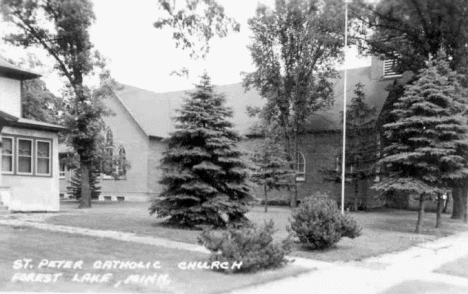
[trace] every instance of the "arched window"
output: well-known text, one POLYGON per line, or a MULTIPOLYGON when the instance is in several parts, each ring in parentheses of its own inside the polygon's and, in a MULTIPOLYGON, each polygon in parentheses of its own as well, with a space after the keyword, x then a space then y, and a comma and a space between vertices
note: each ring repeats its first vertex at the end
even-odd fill
POLYGON ((111 157, 113 156, 113 134, 111 130, 109 128, 106 132, 105 137, 106 146, 106 150, 107 154, 111 157))
POLYGON ((120 146, 118 150, 118 159, 116 165, 116 172, 119 177, 125 177, 126 175, 126 152, 124 147, 122 146, 120 146))
POLYGON ((114 152, 113 141, 113 134, 111 130, 112 129, 107 129, 106 133, 105 134, 105 157, 102 166, 102 173, 107 176, 111 176, 114 168, 113 161, 114 152))
POLYGON ((303 153, 299 151, 298 151, 296 155, 296 181, 305 181, 305 177, 306 163, 305 157, 303 153))

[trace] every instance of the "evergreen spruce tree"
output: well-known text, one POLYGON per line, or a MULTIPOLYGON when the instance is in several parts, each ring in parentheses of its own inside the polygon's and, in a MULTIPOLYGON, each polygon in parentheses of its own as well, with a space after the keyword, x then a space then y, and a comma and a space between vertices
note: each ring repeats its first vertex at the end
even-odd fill
MULTIPOLYGON (((81 199, 81 169, 77 168, 72 173, 70 184, 71 185, 67 187, 67 191, 70 196, 75 199, 81 199)), ((92 170, 89 174, 89 183, 91 191, 91 199, 98 199, 101 192, 100 191, 101 187, 99 185, 99 178, 100 172, 97 170, 92 170)))
POLYGON ((354 182, 354 209, 358 210, 358 205, 357 201, 359 189, 358 185, 360 180, 365 180, 371 177, 375 176, 376 150, 377 147, 375 133, 375 125, 376 111, 375 107, 370 107, 365 100, 365 94, 363 90, 364 86, 358 82, 354 91, 355 95, 352 99, 347 111, 347 118, 346 122, 347 132, 346 155, 346 165, 349 169, 348 177, 354 182))
MULTIPOLYGON (((346 132, 346 179, 352 180, 354 185, 354 209, 358 210, 358 205, 357 200, 359 191, 358 186, 360 180, 365 180, 376 175, 375 169, 375 165, 378 160, 376 154, 376 150, 377 146, 376 141, 375 125, 376 121, 376 111, 375 107, 370 107, 365 100, 364 85, 357 83, 354 91, 355 95, 352 99, 350 104, 347 108, 346 132)), ((341 181, 341 169, 336 167, 337 161, 335 165, 332 169, 327 167, 320 171, 325 174, 325 180, 341 181)), ((342 150, 335 156, 341 160, 342 150)), ((363 206, 367 206, 366 202, 363 206)))
POLYGON ((467 163, 468 146, 467 137, 468 130, 467 123, 464 113, 466 109, 466 104, 462 98, 457 76, 450 68, 444 53, 439 53, 436 61, 430 60, 427 68, 421 71, 419 78, 414 84, 407 86, 404 95, 398 100, 392 113, 396 118, 395 122, 384 125, 385 134, 389 144, 384 150, 384 158, 380 161, 385 167, 388 176, 373 187, 385 191, 400 191, 417 193, 420 197, 420 205, 418 219, 415 232, 419 233, 424 211, 425 200, 431 195, 443 192, 446 188, 458 183, 465 181, 468 174, 467 163))
POLYGON ((262 143, 255 152, 252 161, 254 164, 254 169, 250 180, 263 188, 264 196, 264 201, 265 213, 268 209, 268 191, 275 189, 277 190, 294 188, 294 171, 290 168, 290 164, 287 160, 287 155, 284 151, 284 143, 281 142, 281 137, 278 133, 277 128, 270 126, 264 126, 264 135, 265 137, 262 143))
POLYGON ((241 152, 236 149, 236 144, 240 139, 239 135, 232 129, 233 125, 227 119, 232 116, 232 111, 223 105, 225 100, 224 96, 215 92, 206 72, 201 78, 201 82, 193 92, 189 93, 184 105, 180 109, 175 130, 167 141, 168 147, 164 153, 161 162, 163 174, 159 182, 165 187, 160 195, 163 199, 155 199, 150 206, 150 214, 156 213, 158 217, 169 217, 168 222, 189 227, 201 227, 205 226, 224 227, 229 223, 239 223, 247 220, 244 215, 248 210, 253 198, 250 193, 249 187, 247 183, 247 168, 241 157, 241 152))

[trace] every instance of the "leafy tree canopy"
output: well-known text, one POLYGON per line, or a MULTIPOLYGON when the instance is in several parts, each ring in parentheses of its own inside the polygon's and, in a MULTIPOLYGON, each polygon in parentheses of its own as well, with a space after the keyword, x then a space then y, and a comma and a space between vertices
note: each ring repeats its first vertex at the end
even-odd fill
MULTIPOLYGON (((209 43, 212 38, 217 36, 221 38, 226 36, 231 32, 240 32, 240 25, 232 18, 227 16, 223 6, 219 4, 217 0, 158 0, 159 8, 168 14, 164 17, 159 17, 153 26, 158 29, 170 28, 174 31, 172 37, 175 42, 176 48, 181 48, 188 51, 190 58, 194 59, 203 58, 209 53, 210 47, 209 43)), ((188 75, 188 69, 184 68, 174 73, 180 75, 188 75)))
MULTIPOLYGON (((245 75, 244 84, 246 88, 255 87, 267 101, 263 111, 267 123, 276 122, 282 131, 285 152, 293 166, 297 166, 298 142, 298 134, 302 131, 309 115, 318 110, 328 106, 333 103, 333 87, 332 78, 336 77, 335 62, 340 59, 342 55, 344 31, 344 7, 341 1, 337 0, 324 1, 316 0, 276 0, 274 9, 262 4, 258 5, 255 17, 249 19, 249 26, 252 31, 252 41, 248 47, 251 53, 255 71, 245 75)), ((297 188, 291 200, 291 205, 295 207, 297 200, 297 188)))
POLYGON ((400 62, 398 66, 400 70, 411 70, 416 73, 421 69, 426 67, 426 61, 431 56, 435 58, 442 48, 451 59, 450 64, 453 70, 466 65, 468 50, 468 2, 464 0, 440 0, 436 1, 428 0, 395 0, 377 1, 370 4, 366 1, 360 0, 354 3, 353 16, 360 21, 355 22, 354 31, 357 35, 358 42, 369 49, 370 53, 391 58, 398 58, 400 62))
POLYGON ((54 59, 57 72, 67 80, 66 87, 64 91, 64 98, 69 102, 68 117, 65 121, 69 131, 67 138, 79 155, 82 172, 82 190, 83 196, 81 206, 90 207, 89 170, 96 152, 96 140, 103 127, 102 117, 106 112, 102 103, 101 98, 105 97, 111 86, 108 74, 107 79, 103 79, 100 88, 94 91, 91 87, 87 86, 85 79, 94 73, 93 70, 104 67, 104 62, 97 51, 93 50, 89 35, 89 29, 95 18, 92 7, 92 3, 88 0, 77 1, 71 0, 3 0, 1 7, 1 11, 5 19, 15 25, 16 31, 6 37, 6 40, 18 46, 29 47, 39 46, 43 49, 54 59))

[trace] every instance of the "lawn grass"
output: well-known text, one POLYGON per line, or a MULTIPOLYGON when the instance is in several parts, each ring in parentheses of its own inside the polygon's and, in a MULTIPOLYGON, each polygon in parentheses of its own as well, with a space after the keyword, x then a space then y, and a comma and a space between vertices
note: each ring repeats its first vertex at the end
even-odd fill
MULTIPOLYGON (((328 261, 342 261, 357 260, 385 253, 403 250, 418 243, 432 240, 458 232, 467 230, 468 226, 458 221, 451 220, 449 215, 443 214, 443 224, 441 228, 435 230, 435 213, 426 213, 423 225, 422 234, 413 234, 417 216, 417 211, 383 209, 378 211, 350 213, 364 230, 361 237, 354 239, 343 238, 335 247, 326 250, 308 251, 296 245, 293 255, 298 256, 328 261)), ((94 203, 93 208, 89 209, 79 210, 76 203, 67 203, 62 206, 62 213, 53 216, 48 219, 48 223, 104 230, 112 230, 130 232, 140 235, 145 235, 161 237, 176 241, 195 243, 200 232, 169 227, 165 226, 162 220, 148 214, 148 203, 110 202, 94 203)), ((263 213, 263 207, 255 207, 246 216, 254 222, 260 224, 271 219, 275 222, 278 231, 275 237, 278 241, 288 235, 286 228, 291 209, 283 207, 270 207, 268 213, 263 213)))
POLYGON ((0 291, 15 292, 19 291, 38 292, 105 292, 109 293, 122 292, 169 293, 217 293, 229 291, 246 286, 259 284, 285 277, 302 273, 306 270, 292 264, 274 271, 265 271, 252 274, 239 274, 231 275, 219 273, 208 270, 180 270, 177 265, 181 262, 200 261, 207 261, 207 254, 165 248, 110 239, 73 234, 45 231, 29 227, 0 226, 0 287, 0 291), (93 263, 98 260, 142 261, 147 262, 160 261, 161 269, 142 269, 138 270, 124 269, 93 269, 93 263), (167 287, 160 287, 156 284, 143 285, 143 283, 127 284, 121 283, 119 287, 114 286, 120 280, 124 281, 130 274, 151 275, 155 273, 168 275, 170 283, 167 287), (56 283, 24 282, 11 282, 14 272, 29 273, 54 274, 59 272, 63 274, 56 283), (82 269, 37 268, 42 259, 59 260, 83 261, 82 269), (112 277, 108 283, 80 283, 71 280, 74 274, 84 275, 85 273, 98 274, 113 273, 112 277), (33 268, 14 270, 13 265, 15 260, 24 258, 32 259, 33 268))

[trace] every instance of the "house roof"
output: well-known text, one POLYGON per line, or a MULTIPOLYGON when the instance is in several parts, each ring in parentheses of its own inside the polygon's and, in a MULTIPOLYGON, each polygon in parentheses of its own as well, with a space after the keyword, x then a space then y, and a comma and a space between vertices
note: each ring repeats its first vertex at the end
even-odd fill
POLYGON ((33 120, 30 119, 20 118, 17 117, 2 111, 0 111, 0 124, 4 126, 18 127, 22 128, 33 129, 39 130, 52 131, 56 132, 66 130, 66 128, 61 126, 33 120))
POLYGON ((6 125, 12 122, 15 122, 19 120, 20 119, 15 116, 11 115, 5 112, 0 110, 0 125, 6 125))
MULTIPOLYGON (((394 79, 371 79, 371 66, 351 69, 347 69, 347 105, 351 104, 351 101, 354 96, 355 84, 360 83, 364 86, 363 90, 365 94, 365 102, 371 107, 375 107, 377 116, 380 114, 388 94, 386 87, 394 82, 394 79)), ((341 114, 343 110, 344 84, 344 71, 339 71, 339 78, 334 81, 334 103, 330 108, 322 110, 311 115, 308 119, 308 123, 306 127, 307 131, 315 132, 320 131, 342 130, 341 114)))
MULTIPOLYGON (((176 110, 180 108, 186 95, 187 91, 182 91, 163 93, 157 93, 127 85, 123 85, 114 91, 116 95, 138 124, 148 136, 163 138, 167 137, 174 129, 173 117, 177 115, 176 110)), ((265 102, 255 89, 245 91, 241 83, 220 86, 215 86, 215 90, 220 93, 224 93, 226 97, 226 105, 232 108, 234 113, 232 120, 237 130, 243 135, 248 135, 257 120, 248 116, 246 110, 247 106, 262 106, 265 102)), ((363 84, 367 102, 371 107, 375 107, 378 116, 388 95, 386 88, 389 84, 393 83, 394 79, 383 80, 371 79, 371 66, 347 70, 347 104, 349 105, 354 94, 355 86, 358 82, 363 84)), ((306 130, 310 132, 333 131, 342 129, 341 114, 343 106, 343 90, 344 84, 343 71, 339 72, 340 78, 336 78, 334 87, 335 99, 334 104, 329 108, 313 114, 309 117, 306 130)))
POLYGON ((24 70, 10 63, 0 56, 0 76, 4 76, 10 78, 21 80, 25 80, 32 79, 40 77, 40 75, 29 71, 24 70))
MULTIPOLYGON (((174 131, 174 123, 173 119, 177 114, 176 110, 181 108, 185 97, 187 97, 187 91, 180 91, 164 93, 157 93, 127 85, 123 85, 114 91, 117 97, 148 136, 163 138, 168 137, 169 133, 174 131)), ((234 124, 235 128, 243 135, 248 134, 250 128, 257 119, 247 116, 246 109, 247 106, 259 106, 263 104, 261 98, 255 90, 246 92, 240 83, 228 85, 215 86, 215 91, 226 94, 226 105, 233 109, 234 114, 231 120, 234 124)))
POLYGON ((66 130, 67 128, 63 127, 63 126, 47 123, 29 119, 24 118, 20 118, 15 122, 10 125, 14 126, 40 130, 51 131, 57 132, 66 130))

